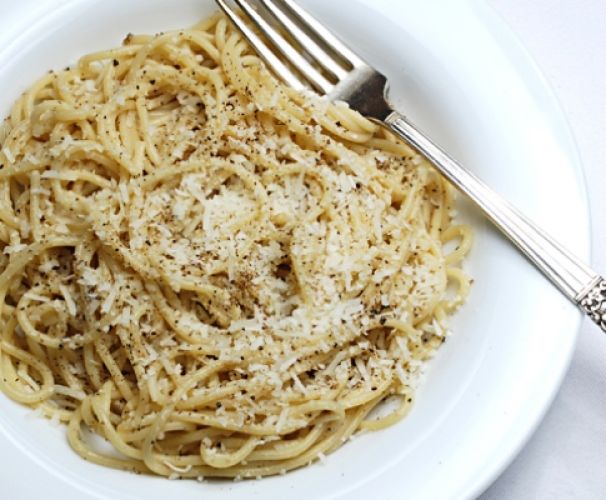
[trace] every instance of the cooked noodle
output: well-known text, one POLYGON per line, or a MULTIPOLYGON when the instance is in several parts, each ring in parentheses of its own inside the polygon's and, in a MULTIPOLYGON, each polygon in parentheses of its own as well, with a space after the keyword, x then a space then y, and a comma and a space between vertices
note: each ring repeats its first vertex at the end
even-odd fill
POLYGON ((417 153, 347 108, 278 84, 224 18, 216 15, 192 29, 153 36, 128 36, 122 47, 83 57, 75 67, 46 75, 19 99, 0 131, 0 227, 1 389, 7 396, 68 424, 68 439, 74 450, 87 460, 107 466, 172 477, 256 477, 279 473, 304 465, 340 447, 355 431, 381 429, 406 416, 421 368, 447 336, 446 318, 465 300, 470 281, 458 266, 471 245, 471 229, 454 223, 451 190, 417 153), (118 453, 103 456, 86 436, 87 430, 105 437, 118 453), (391 395, 401 403, 393 413, 380 417, 368 414, 391 395))

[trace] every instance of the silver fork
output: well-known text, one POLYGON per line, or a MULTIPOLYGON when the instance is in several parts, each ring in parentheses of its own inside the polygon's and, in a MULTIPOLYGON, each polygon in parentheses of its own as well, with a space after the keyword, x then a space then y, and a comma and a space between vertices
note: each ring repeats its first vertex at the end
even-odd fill
POLYGON ((475 203, 503 234, 507 236, 562 292, 606 332, 606 280, 578 259, 451 157, 400 113, 392 108, 387 97, 387 78, 364 61, 310 14, 291 0, 239 0, 216 0, 221 8, 263 59, 285 83, 296 89, 312 88, 329 99, 347 102, 350 107, 370 119, 383 125, 411 145, 433 163, 448 180, 475 203), (287 33, 298 45, 298 49, 280 33, 287 33), (273 48, 257 35, 257 31, 261 32, 273 48), (247 21, 258 29, 252 30, 247 21))

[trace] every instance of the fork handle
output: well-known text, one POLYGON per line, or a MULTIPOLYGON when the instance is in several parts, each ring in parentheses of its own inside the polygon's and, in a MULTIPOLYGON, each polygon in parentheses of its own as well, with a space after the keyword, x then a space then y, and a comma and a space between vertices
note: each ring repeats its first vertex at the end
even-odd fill
POLYGON ((563 294, 578 306, 606 333, 606 280, 587 266, 534 224, 509 203, 489 188, 479 179, 452 158, 400 113, 394 111, 384 121, 385 125, 430 160, 441 173, 457 188, 477 204, 488 218, 527 256, 529 260, 561 290, 563 294))

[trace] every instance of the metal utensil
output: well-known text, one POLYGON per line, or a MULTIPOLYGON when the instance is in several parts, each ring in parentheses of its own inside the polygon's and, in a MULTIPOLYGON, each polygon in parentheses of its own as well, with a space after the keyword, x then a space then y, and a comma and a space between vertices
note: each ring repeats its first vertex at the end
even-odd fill
POLYGON ((391 106, 387 97, 388 87, 386 77, 364 61, 316 19, 291 0, 216 0, 222 9, 262 58, 285 83, 296 89, 311 88, 332 100, 346 101, 350 107, 370 119, 381 124, 399 136, 431 161, 448 180, 475 203, 503 234, 507 236, 562 292, 606 332, 606 280, 578 259, 451 157, 405 117, 391 106), (253 24, 266 40, 262 39, 248 23, 253 24), (294 46, 282 33, 286 33, 299 47, 294 46))

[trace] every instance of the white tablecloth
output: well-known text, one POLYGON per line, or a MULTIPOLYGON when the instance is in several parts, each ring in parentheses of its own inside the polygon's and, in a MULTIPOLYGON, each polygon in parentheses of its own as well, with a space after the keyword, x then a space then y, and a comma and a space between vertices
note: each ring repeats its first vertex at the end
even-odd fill
MULTIPOLYGON (((559 96, 578 144, 586 175, 593 225, 593 267, 604 275, 606 271, 606 0, 489 0, 495 9, 504 17, 534 57, 559 96)), ((519 456, 494 484, 481 496, 481 500, 512 499, 519 500, 606 499, 606 337, 586 319, 572 363, 560 392, 544 420, 519 456)))

